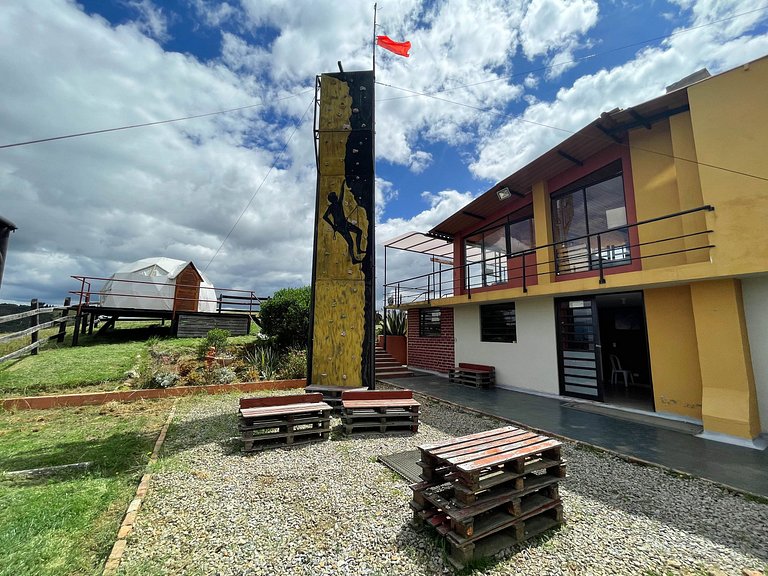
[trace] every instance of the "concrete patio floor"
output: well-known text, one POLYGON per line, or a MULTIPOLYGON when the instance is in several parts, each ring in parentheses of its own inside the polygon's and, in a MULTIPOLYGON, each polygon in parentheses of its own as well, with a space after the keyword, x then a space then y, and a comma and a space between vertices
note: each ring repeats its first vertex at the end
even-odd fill
POLYGON ((574 400, 547 397, 496 388, 484 389, 449 383, 446 378, 430 374, 419 374, 413 377, 379 381, 395 387, 407 388, 435 399, 445 401, 546 433, 595 446, 628 458, 664 467, 689 475, 706 479, 741 492, 768 497, 768 450, 759 450, 703 439, 688 433, 668 429, 649 423, 631 421, 617 416, 587 412, 568 407, 574 400))

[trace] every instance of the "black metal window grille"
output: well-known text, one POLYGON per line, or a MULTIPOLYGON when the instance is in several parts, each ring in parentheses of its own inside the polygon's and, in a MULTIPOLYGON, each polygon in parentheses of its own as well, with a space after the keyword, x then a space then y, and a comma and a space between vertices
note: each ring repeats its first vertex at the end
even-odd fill
POLYGON ((421 309, 419 317, 419 333, 420 337, 439 337, 441 333, 441 312, 439 308, 431 308, 429 309, 421 309))
POLYGON ((481 342, 516 342, 516 312, 514 303, 503 303, 505 304, 480 305, 481 342))

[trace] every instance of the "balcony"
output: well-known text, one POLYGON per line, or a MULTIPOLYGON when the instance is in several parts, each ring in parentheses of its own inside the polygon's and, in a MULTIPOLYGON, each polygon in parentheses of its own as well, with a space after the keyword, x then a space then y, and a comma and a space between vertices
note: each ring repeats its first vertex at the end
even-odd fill
POLYGON ((707 227, 706 213, 714 211, 714 206, 707 205, 616 227, 597 233, 589 234, 512 253, 503 253, 482 260, 480 250, 474 248, 461 255, 462 263, 454 266, 456 251, 451 240, 413 233, 403 235, 385 243, 385 307, 394 307, 452 299, 467 300, 477 293, 505 289, 514 289, 504 297, 521 297, 529 293, 529 288, 537 286, 536 295, 561 291, 557 284, 573 280, 584 280, 576 290, 599 290, 606 282, 606 277, 633 272, 665 269, 710 261, 710 250, 716 246, 709 241, 713 230, 707 227), (432 272, 399 280, 387 282, 387 249, 408 251, 430 256, 432 272))

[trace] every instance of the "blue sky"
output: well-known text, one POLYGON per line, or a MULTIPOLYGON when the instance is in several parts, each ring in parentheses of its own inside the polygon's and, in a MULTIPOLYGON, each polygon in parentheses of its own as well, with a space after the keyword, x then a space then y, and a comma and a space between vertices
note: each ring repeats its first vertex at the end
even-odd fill
MULTIPOLYGON (((34 297, 57 303, 76 285, 69 275, 107 276, 123 264, 155 255, 195 261, 219 287, 247 288, 266 295, 281 287, 306 284, 310 281, 315 178, 311 107, 315 74, 335 71, 339 59, 347 70, 370 68, 373 3, 345 0, 228 0, 31 0, 7 4, 0 13, 0 106, 1 145, 66 134, 175 118, 248 106, 245 110, 175 123, 0 150, 0 214, 20 227, 11 239, 0 300, 25 302, 34 297)), ((377 49, 377 238, 379 242, 410 230, 427 230, 502 179, 610 108, 625 108, 662 94, 665 86, 701 68, 716 73, 768 54, 768 3, 758 0, 536 0, 512 2, 503 0, 379 1, 378 33, 413 42, 410 59, 377 49)), ((390 278, 418 273, 411 258, 390 258, 390 278)))

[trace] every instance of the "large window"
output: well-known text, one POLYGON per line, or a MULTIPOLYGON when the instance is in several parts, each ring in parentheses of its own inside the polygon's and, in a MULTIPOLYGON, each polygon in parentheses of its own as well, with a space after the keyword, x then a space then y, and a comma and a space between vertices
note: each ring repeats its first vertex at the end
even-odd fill
POLYGON ((430 308, 428 309, 420 309, 419 316, 419 337, 439 337, 441 333, 441 312, 439 308, 430 308))
POLYGON ((486 342, 516 342, 516 312, 514 303, 503 303, 505 304, 480 305, 481 341, 486 342))
POLYGON ((621 227, 627 224, 623 178, 621 161, 616 161, 558 192, 552 196, 552 222, 554 239, 556 243, 556 268, 558 274, 577 272, 598 268, 602 259, 602 267, 629 264, 629 238, 627 229, 621 227), (599 246, 596 233, 601 233, 599 246))
POLYGON ((518 219, 480 231, 466 238, 464 247, 467 266, 467 275, 465 283, 468 288, 473 288, 506 283, 508 278, 507 258, 525 250, 533 248, 533 217, 522 217, 518 215, 518 219))

